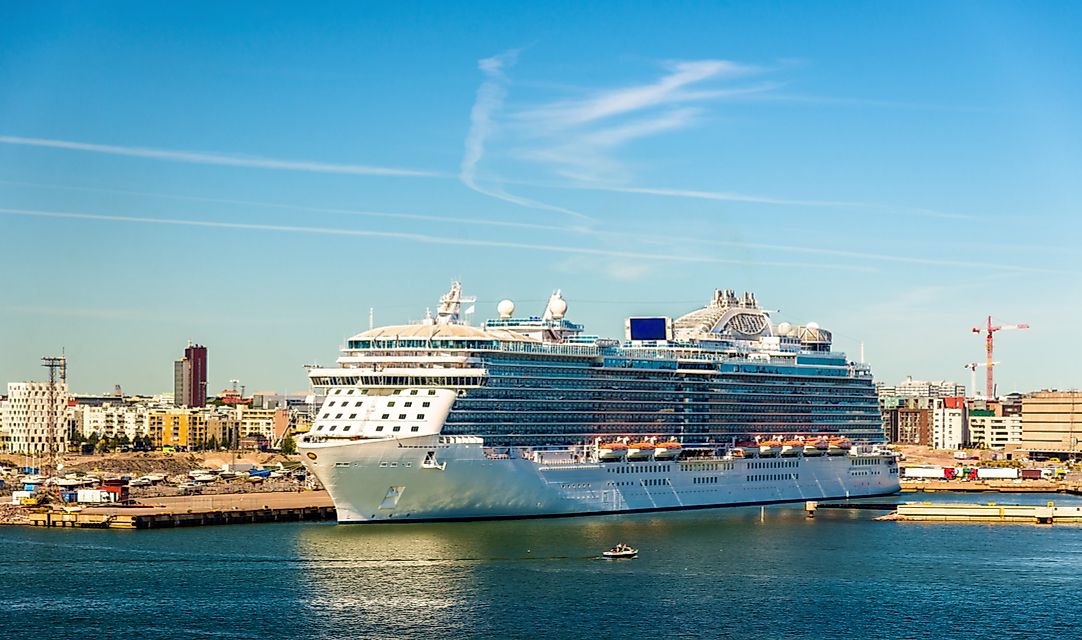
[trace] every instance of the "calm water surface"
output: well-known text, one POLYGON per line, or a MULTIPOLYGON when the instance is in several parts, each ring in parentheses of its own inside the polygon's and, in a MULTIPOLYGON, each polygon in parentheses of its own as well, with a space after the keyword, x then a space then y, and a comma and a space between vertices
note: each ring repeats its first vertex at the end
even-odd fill
MULTIPOLYGON (((1082 527, 875 522, 875 512, 823 511, 811 521, 796 507, 728 509, 669 514, 459 524, 347 526, 320 523, 252 525, 130 532, 0 528, 0 638, 167 638, 587 637, 926 638, 959 637, 1077 637, 1082 615, 1073 603, 1082 585, 1082 527), (599 561, 597 552, 620 541, 640 547, 640 558, 628 561, 599 561)), ((1065 496, 939 495, 900 498, 977 502, 1082 504, 1065 496)))

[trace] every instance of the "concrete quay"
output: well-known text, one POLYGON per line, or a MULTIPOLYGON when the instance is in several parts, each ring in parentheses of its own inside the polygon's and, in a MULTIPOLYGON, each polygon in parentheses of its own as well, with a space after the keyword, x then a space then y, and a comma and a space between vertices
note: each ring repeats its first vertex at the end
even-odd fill
POLYGON ((123 529, 145 529, 267 522, 335 520, 336 513, 333 503, 325 491, 232 494, 154 498, 148 506, 121 507, 117 506, 85 507, 79 509, 55 510, 29 513, 27 524, 32 526, 123 529))
POLYGON ((1029 480, 1020 482, 1006 481, 964 481, 958 480, 904 481, 900 483, 902 493, 920 492, 969 493, 991 492, 1008 493, 1062 493, 1074 495, 1082 495, 1082 486, 1072 483, 1067 483, 1042 480, 1029 480))
POLYGON ((955 504, 909 503, 898 504, 896 512, 878 519, 882 520, 925 522, 968 522, 991 523, 1060 524, 1082 524, 1082 507, 1072 506, 1056 506, 1051 501, 1044 506, 1032 505, 1000 505, 995 503, 979 504, 955 504))

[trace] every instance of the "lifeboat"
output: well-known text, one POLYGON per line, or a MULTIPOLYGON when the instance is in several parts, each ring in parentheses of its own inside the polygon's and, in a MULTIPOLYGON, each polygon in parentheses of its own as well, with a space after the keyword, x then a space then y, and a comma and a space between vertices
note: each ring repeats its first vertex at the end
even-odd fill
POLYGON ((656 459, 672 459, 678 456, 682 449, 682 445, 678 442, 673 440, 660 443, 656 445, 655 452, 654 454, 656 459))
POLYGON ((603 461, 610 460, 617 460, 626 455, 628 447, 625 443, 621 442, 601 443, 598 448, 598 458, 603 461))
POLYGON ((655 443, 645 442, 632 443, 628 445, 628 459, 642 459, 650 457, 654 452, 656 448, 655 443))
POLYGON ((826 439, 812 439, 805 441, 804 447, 804 456, 818 456, 826 453, 829 445, 826 439))
POLYGON ((733 451, 734 456, 739 457, 750 457, 759 453, 759 444, 754 441, 746 440, 748 441, 737 441, 735 444, 735 448, 733 451))
POLYGON ((759 456, 777 456, 782 447, 782 442, 777 440, 767 440, 759 443, 759 456))
POLYGON ((851 444, 849 440, 845 438, 831 438, 828 443, 828 447, 827 451, 828 455, 846 455, 851 447, 851 444))
POLYGON ((793 439, 791 440, 787 440, 782 443, 781 454, 784 457, 788 457, 795 456, 802 452, 805 443, 797 440, 793 439))

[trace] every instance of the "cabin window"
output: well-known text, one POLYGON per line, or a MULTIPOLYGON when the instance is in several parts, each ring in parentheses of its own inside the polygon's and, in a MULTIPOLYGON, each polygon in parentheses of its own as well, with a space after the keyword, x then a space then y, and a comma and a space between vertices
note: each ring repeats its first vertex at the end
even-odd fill
POLYGON ((419 430, 419 426, 412 426, 411 428, 411 432, 418 432, 419 430))
POLYGON ((394 428, 393 426, 393 431, 396 432, 400 431, 401 429, 401 427, 399 426, 395 426, 394 428))
POLYGON ((384 427, 383 425, 378 425, 375 430, 376 432, 380 432, 383 431, 384 427))
POLYGON ((382 414, 381 419, 389 419, 389 414, 382 414))

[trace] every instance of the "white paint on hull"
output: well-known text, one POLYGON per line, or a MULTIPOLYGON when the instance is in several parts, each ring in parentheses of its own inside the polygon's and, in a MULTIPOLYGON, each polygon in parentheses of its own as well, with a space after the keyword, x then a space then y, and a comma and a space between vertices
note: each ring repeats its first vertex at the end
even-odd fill
POLYGON ((897 464, 892 456, 830 456, 717 460, 655 460, 578 463, 569 460, 547 464, 515 456, 500 458, 487 455, 481 439, 468 437, 429 437, 376 440, 307 442, 300 445, 307 468, 321 480, 336 504, 340 523, 445 519, 493 519, 690 508, 882 495, 899 491, 897 464))

